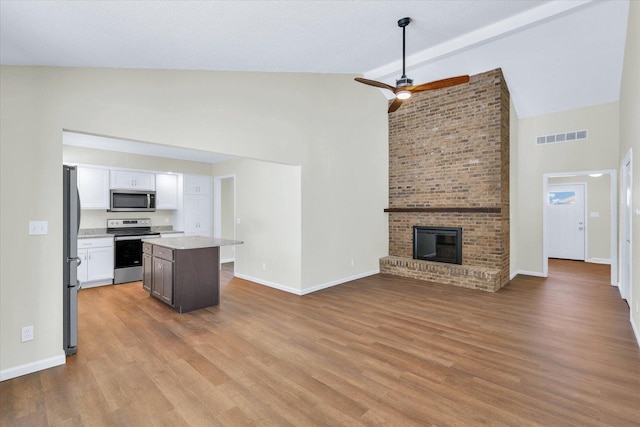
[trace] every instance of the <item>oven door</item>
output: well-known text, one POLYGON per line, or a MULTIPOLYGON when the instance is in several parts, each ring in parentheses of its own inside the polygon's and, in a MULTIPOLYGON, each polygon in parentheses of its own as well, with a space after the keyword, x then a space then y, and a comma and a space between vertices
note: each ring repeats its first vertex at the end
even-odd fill
POLYGON ((129 236, 125 237, 116 237, 114 242, 115 246, 115 258, 114 267, 117 268, 137 267, 142 265, 142 247, 141 236, 129 236))

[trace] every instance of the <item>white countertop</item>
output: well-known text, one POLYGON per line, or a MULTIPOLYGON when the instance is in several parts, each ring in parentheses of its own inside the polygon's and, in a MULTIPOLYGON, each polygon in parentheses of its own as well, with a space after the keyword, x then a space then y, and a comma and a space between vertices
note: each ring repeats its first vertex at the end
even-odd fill
POLYGON ((216 238, 200 236, 183 236, 179 237, 168 237, 143 239, 142 242, 177 250, 194 249, 235 245, 243 244, 243 242, 234 240, 216 238))

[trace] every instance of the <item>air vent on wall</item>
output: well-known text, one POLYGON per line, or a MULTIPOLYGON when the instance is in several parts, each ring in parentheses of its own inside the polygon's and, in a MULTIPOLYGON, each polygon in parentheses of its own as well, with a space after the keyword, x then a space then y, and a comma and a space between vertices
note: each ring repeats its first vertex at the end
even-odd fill
POLYGON ((550 135, 540 136, 536 137, 536 143, 537 145, 570 141, 581 140, 588 138, 588 130, 583 130, 581 131, 573 131, 569 132, 550 135))

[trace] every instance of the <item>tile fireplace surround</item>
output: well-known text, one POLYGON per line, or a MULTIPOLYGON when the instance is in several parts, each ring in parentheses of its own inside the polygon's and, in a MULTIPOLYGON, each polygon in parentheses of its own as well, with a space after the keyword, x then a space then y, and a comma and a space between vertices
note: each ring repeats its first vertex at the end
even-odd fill
POLYGON ((509 93, 501 71, 497 69, 470 77, 469 83, 445 89, 416 94, 394 113, 389 114, 389 209, 389 256, 380 259, 380 272, 463 287, 492 291, 496 291, 509 282, 509 93), (462 265, 416 260, 412 258, 413 230, 414 226, 463 227, 462 265))

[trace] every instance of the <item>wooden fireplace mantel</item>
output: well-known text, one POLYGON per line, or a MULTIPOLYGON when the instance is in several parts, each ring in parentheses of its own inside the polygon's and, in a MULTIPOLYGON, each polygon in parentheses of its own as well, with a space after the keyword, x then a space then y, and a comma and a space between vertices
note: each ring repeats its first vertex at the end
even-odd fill
POLYGON ((385 208, 383 212, 392 213, 466 213, 501 213, 501 207, 418 207, 414 208, 406 207, 402 208, 385 208))

